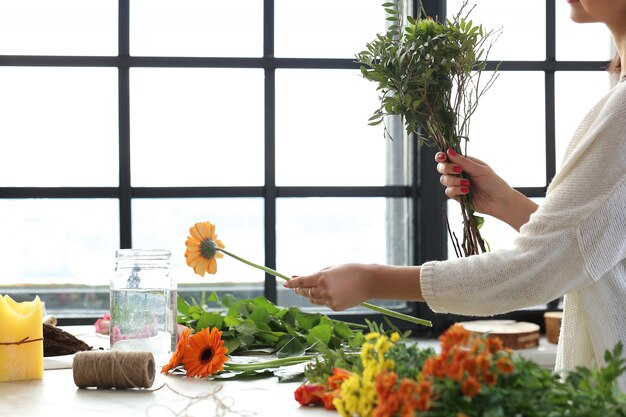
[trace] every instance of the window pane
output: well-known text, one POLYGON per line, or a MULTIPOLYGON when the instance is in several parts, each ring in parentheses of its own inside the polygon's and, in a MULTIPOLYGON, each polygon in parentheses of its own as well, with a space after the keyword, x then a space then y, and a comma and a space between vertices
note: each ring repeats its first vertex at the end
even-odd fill
POLYGON ((555 107, 556 157, 557 169, 560 167, 568 145, 576 130, 589 110, 608 92, 610 85, 608 74, 603 71, 595 72, 555 72, 555 107))
POLYGON ((355 54, 365 49, 366 43, 374 40, 377 33, 385 32, 386 15, 382 3, 377 1, 347 0, 318 0, 313 2, 302 0, 275 0, 275 52, 278 57, 339 58, 353 58, 355 54))
POLYGON ((611 49, 612 41, 608 30, 605 25, 600 23, 588 24, 582 24, 573 22, 570 18, 570 5, 565 2, 557 2, 556 7, 556 59, 561 60, 604 61, 612 58, 611 49))
MULTIPOLYGON (((512 186, 521 187, 546 186, 545 155, 545 124, 544 75, 540 72, 501 72, 493 87, 480 98, 477 110, 472 117, 471 122, 470 141, 468 145, 468 154, 486 162, 512 186)), ((485 72, 483 77, 489 77, 491 73, 485 72)))
POLYGON ((93 199, 89 200, 75 199, 0 199, 0 229, 3 237, 0 241, 0 251, 3 255, 3 269, 0 279, 0 285, 23 285, 30 284, 44 286, 51 284, 64 284, 108 286, 110 277, 115 267, 115 251, 119 246, 119 201, 111 199, 93 199))
POLYGON ((0 3, 0 54, 7 55, 68 55, 113 56, 118 54, 118 2, 107 0, 57 0, 53 1, 43 0, 21 0, 17 1, 4 1, 0 3))
MULTIPOLYGON (((520 234, 507 224, 493 217, 477 213, 486 219, 481 229, 481 236, 489 245, 491 251, 502 249, 508 249, 512 248, 514 239, 520 234)), ((459 204, 456 201, 448 200, 447 205, 447 214, 450 224, 451 229, 459 239, 459 243, 461 243, 462 232, 463 228, 462 215, 459 204)), ((448 239, 448 259, 452 259, 456 258, 455 252, 449 237, 448 239)), ((531 198, 536 204, 542 204, 544 198, 531 198)))
POLYGON ((259 69, 165 69, 135 68, 130 71, 132 181, 134 186, 203 186, 262 185, 264 181, 263 173, 264 161, 264 124, 263 71, 259 69))
MULTIPOLYGON (((277 262, 278 270, 287 276, 313 273, 325 267, 348 262, 375 263, 390 263, 387 255, 389 246, 403 245, 406 239, 405 235, 395 236, 389 235, 386 222, 390 216, 388 209, 387 200, 401 200, 380 198, 284 198, 277 201, 277 262)), ((282 283, 278 283, 278 303, 284 305, 294 305, 311 306, 305 298, 293 297, 292 291, 283 289, 282 283)), ((391 301, 384 305, 402 307, 406 303, 391 301)))
POLYGON ((3 146, 0 155, 0 186, 118 186, 118 123, 117 70, 113 68, 86 68, 0 67, 0 113, 2 117, 0 128, 3 146))
POLYGON ((244 56, 263 56, 263 0, 242 0, 224 3, 215 1, 193 0, 180 1, 166 0, 132 0, 130 4, 130 54, 137 56, 214 56, 221 57, 244 56))
MULTIPOLYGON (((486 30, 496 30, 501 29, 501 35, 494 45, 488 58, 490 60, 544 60, 546 55, 545 44, 545 29, 545 13, 546 5, 544 0, 528 0, 516 7, 509 2, 500 0, 483 0, 470 3, 476 5, 470 15, 470 19, 485 26, 486 30)), ((461 2, 457 0, 447 0, 447 13, 449 17, 457 13, 461 2)))
POLYGON ((374 84, 362 79, 358 71, 346 70, 276 70, 276 180, 279 185, 385 185, 385 148, 387 139, 383 136, 382 125, 374 127, 368 125, 368 119, 379 104, 374 84))
POLYGON ((277 201, 277 266, 286 275, 308 274, 335 264, 351 262, 386 263, 385 198, 284 198, 277 201))
POLYGON ((216 225, 216 234, 228 250, 252 262, 264 264, 264 236, 263 203, 262 199, 248 198, 219 198, 215 199, 200 198, 196 199, 134 199, 132 205, 133 221, 133 248, 164 249, 172 251, 172 273, 179 284, 192 284, 208 286, 229 283, 258 283, 264 280, 265 273, 226 256, 218 261, 218 274, 201 277, 195 274, 192 269, 186 265, 184 256, 186 239, 189 234, 189 228, 198 222, 209 221, 216 225))

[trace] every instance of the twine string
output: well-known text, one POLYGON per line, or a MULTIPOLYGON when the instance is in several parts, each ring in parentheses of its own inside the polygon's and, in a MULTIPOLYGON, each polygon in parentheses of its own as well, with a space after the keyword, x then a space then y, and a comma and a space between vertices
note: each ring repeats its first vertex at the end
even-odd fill
POLYGON ((174 417, 190 417, 189 411, 192 406, 203 401, 212 400, 215 402, 215 412, 214 417, 223 417, 230 413, 243 417, 255 416, 257 413, 253 411, 240 411, 233 409, 235 401, 232 397, 225 397, 221 398, 217 394, 222 390, 223 386, 221 385, 216 386, 213 390, 205 394, 194 396, 186 394, 176 390, 166 383, 165 383, 153 391, 166 387, 176 394, 189 400, 189 401, 184 408, 177 412, 169 406, 162 404, 153 404, 147 408, 145 413, 147 417, 150 417, 150 411, 155 408, 158 408, 166 410, 174 417))
POLYGON ((0 345, 20 345, 39 341, 43 341, 43 338, 38 338, 32 339, 31 340, 29 336, 27 336, 21 340, 17 342, 0 342, 0 345))
POLYGON ((87 388, 92 387, 109 389, 150 388, 154 382, 155 374, 155 364, 153 355, 149 352, 124 352, 112 351, 106 352, 90 351, 76 353, 73 364, 74 383, 80 388, 87 388))

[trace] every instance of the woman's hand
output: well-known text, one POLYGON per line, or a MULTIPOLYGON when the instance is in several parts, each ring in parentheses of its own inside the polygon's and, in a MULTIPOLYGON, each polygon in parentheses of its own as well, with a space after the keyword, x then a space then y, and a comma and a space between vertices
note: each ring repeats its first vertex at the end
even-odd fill
POLYGON ((521 226, 527 222, 530 216, 539 206, 511 187, 501 178, 485 163, 477 158, 461 156, 452 149, 448 149, 447 153, 439 152, 434 156, 438 163, 437 171, 442 174, 439 181, 446 187, 445 193, 448 197, 456 199, 461 195, 468 194, 471 187, 472 193, 472 200, 476 211, 482 213, 490 215, 507 223, 518 231, 521 226), (465 179, 458 176, 463 172, 467 173, 471 179, 465 179))
POLYGON ((293 289, 296 294, 309 298, 312 304, 325 305, 336 311, 344 310, 357 305, 370 298, 370 292, 374 274, 370 265, 350 263, 327 268, 310 275, 294 277, 285 283, 284 287, 293 289))
POLYGON ((420 266, 396 266, 386 265, 349 263, 326 268, 312 275, 294 277, 283 285, 287 288, 292 288, 296 294, 310 299, 312 303, 327 306, 336 311, 344 310, 360 304, 368 299, 384 299, 424 301, 419 283, 420 275, 420 266))

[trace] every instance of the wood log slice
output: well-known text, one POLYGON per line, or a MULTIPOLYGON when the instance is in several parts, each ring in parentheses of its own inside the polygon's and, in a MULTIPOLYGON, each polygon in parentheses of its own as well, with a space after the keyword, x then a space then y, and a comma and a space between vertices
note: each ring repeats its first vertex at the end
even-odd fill
POLYGON ((504 346, 511 349, 524 349, 537 347, 539 345, 540 331, 540 326, 534 323, 522 322, 518 322, 511 320, 478 320, 476 321, 459 322, 465 329, 472 333, 481 335, 486 334, 497 337, 502 341, 504 346))

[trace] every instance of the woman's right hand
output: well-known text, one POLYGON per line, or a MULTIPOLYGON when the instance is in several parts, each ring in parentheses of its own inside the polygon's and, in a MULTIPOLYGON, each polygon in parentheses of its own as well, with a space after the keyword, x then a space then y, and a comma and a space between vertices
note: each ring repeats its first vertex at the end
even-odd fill
POLYGON ((435 159, 438 163, 437 170, 441 174, 440 183, 446 187, 445 194, 452 199, 456 199, 461 195, 465 195, 472 191, 472 200, 476 211, 495 217, 507 223, 517 230, 528 221, 529 217, 539 206, 511 187, 485 163, 479 159, 460 155, 452 149, 448 149, 447 153, 439 152, 435 155, 435 159), (468 175, 469 179, 460 178, 462 171, 468 175))

